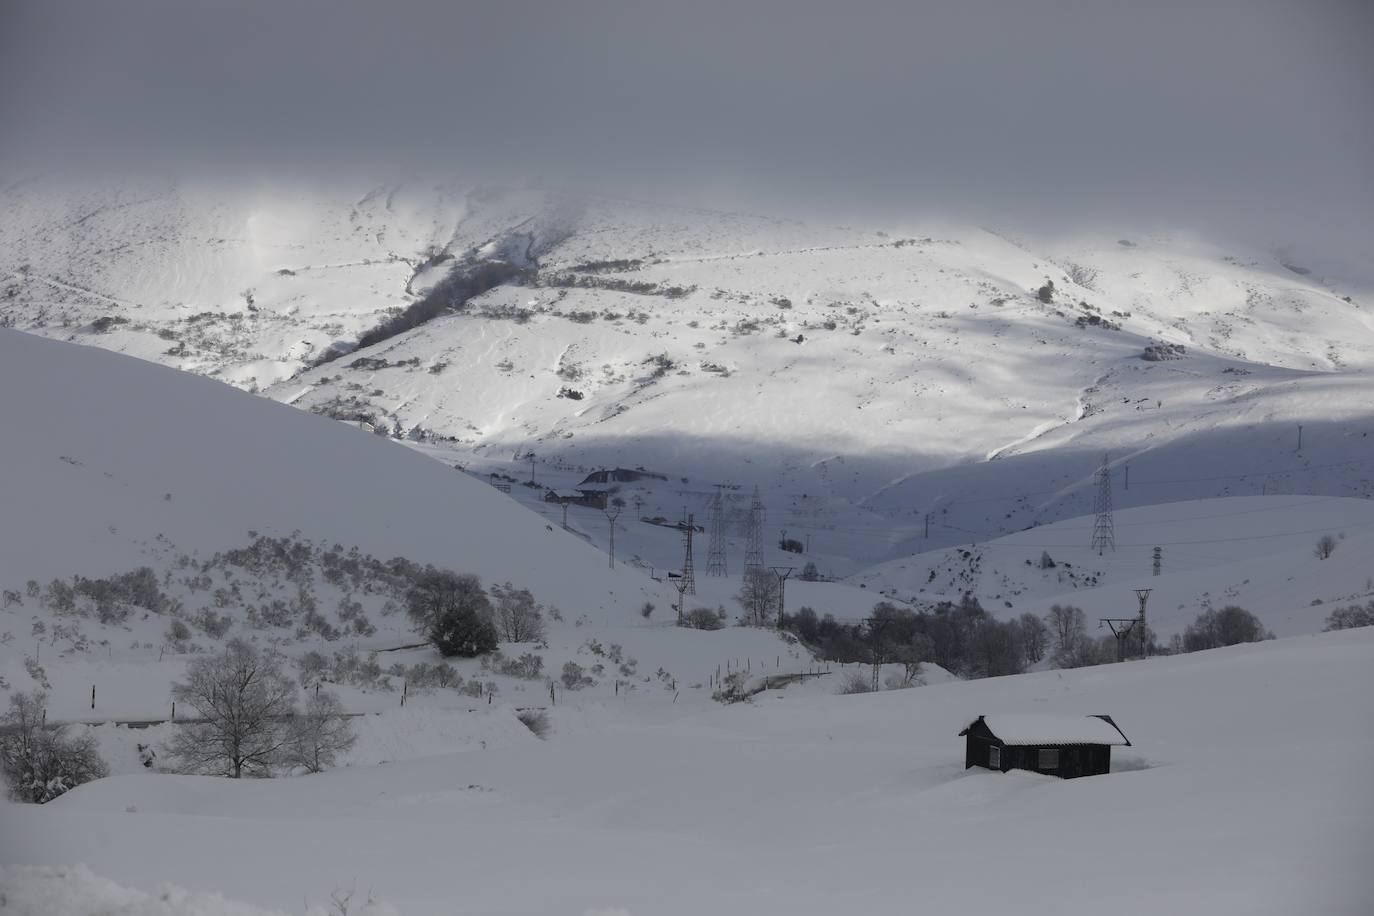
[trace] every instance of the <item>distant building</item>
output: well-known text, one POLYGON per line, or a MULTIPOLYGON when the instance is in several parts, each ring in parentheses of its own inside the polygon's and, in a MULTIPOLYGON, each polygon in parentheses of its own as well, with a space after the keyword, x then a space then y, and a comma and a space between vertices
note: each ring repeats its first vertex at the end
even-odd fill
POLYGON ((579 488, 570 490, 562 489, 558 490, 552 489, 547 491, 544 498, 544 502, 575 505, 597 509, 605 509, 608 504, 608 494, 605 490, 579 488))
POLYGON ((1112 746, 1132 746, 1130 742, 1108 715, 1083 716, 1034 713, 979 716, 958 734, 966 738, 966 768, 979 766, 1004 772, 1013 769, 1021 769, 1067 778, 1109 773, 1112 746))

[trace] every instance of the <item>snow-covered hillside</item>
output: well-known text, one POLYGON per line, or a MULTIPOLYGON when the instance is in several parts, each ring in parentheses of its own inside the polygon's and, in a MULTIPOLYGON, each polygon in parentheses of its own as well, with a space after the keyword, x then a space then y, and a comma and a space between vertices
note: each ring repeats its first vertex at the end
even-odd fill
MULTIPOLYGON (((1362 497, 1374 493, 1368 449, 1373 283, 1368 276, 1323 276, 1295 257, 1176 235, 1121 231, 1069 238, 1033 238, 966 226, 838 227, 536 190, 496 190, 421 180, 353 191, 340 183, 247 188, 182 185, 82 194, 37 181, 8 185, 0 212, 0 317, 18 328, 118 350, 220 378, 306 409, 400 436, 445 461, 477 473, 514 473, 533 452, 541 481, 568 484, 603 466, 648 467, 673 483, 641 493, 643 514, 678 519, 718 483, 763 487, 771 529, 812 536, 809 560, 840 576, 872 563, 1091 512, 1093 470, 1108 451, 1122 482, 1118 507, 1260 492, 1362 497)), ((652 531, 629 525, 622 545, 651 565, 668 565, 652 531)))
POLYGON ((1317 632, 1334 606, 1362 603, 1374 595, 1374 502, 1349 498, 1275 496, 1189 501, 1115 512, 1116 549, 1099 553, 1088 546, 1094 520, 1091 515, 994 539, 930 552, 876 566, 850 578, 852 583, 919 603, 958 599, 967 591, 979 596, 990 611, 1009 617, 1029 611, 1041 616, 1052 604, 1071 604, 1084 608, 1093 624, 1098 618, 1135 616, 1137 607, 1134 589, 1149 588, 1147 620, 1162 639, 1179 632, 1203 610, 1237 604, 1253 612, 1277 635, 1317 632), (1318 557, 1314 547, 1324 534, 1337 539, 1330 557, 1318 557), (1155 547, 1159 547, 1160 573, 1154 573, 1155 547))
MULTIPOLYGON (((62 718, 165 718, 170 685, 193 654, 239 635, 283 647, 292 657, 310 649, 352 657, 419 641, 401 608, 394 558, 476 574, 487 587, 507 582, 530 591, 549 611, 544 675, 557 676, 565 660, 585 667, 596 691, 649 690, 707 695, 714 670, 735 660, 800 665, 798 650, 765 630, 736 628, 710 634, 674 627, 669 589, 630 566, 608 569, 605 555, 485 485, 395 443, 228 388, 216 382, 124 357, 0 330, 0 390, 10 435, 0 438, 0 497, 9 521, 0 528, 0 691, 50 687, 52 715, 62 718), (83 593, 75 576, 96 581, 142 568, 152 570, 136 598, 103 615, 94 590, 83 593), (171 629, 176 620, 189 628, 182 638, 171 629), (100 688, 97 707, 89 706, 92 686, 100 688), (657 606, 651 618, 640 613, 647 602, 657 606)), ((543 678, 502 677, 473 661, 461 669, 475 688, 498 682, 502 694, 547 695, 543 678)), ((437 652, 427 648, 385 654, 382 667, 438 662, 437 652)), ((398 696, 348 692, 347 701, 356 712, 392 706, 398 696)), ((431 701, 467 707, 473 695, 449 690, 431 701)), ((867 598, 863 591, 817 585, 867 598)), ((373 676, 362 687, 386 688, 373 676)), ((510 649, 512 658, 534 647, 510 649)))
POLYGON ((1374 681, 1374 630, 1365 629, 1112 666, 956 683, 874 696, 828 697, 765 694, 751 704, 704 710, 659 703, 634 711, 555 709, 553 738, 466 746, 451 753, 277 781, 125 774, 84 786, 45 806, 0 806, 0 861, 18 866, 76 862, 130 890, 120 891, 83 872, 0 871, 0 886, 23 914, 28 901, 58 901, 66 913, 106 913, 88 900, 137 900, 167 881, 184 887, 171 900, 212 893, 292 914, 353 890, 355 908, 370 896, 404 915, 438 913, 627 913, 639 916, 728 912, 815 914, 978 910, 1075 915, 1189 913, 1357 916, 1374 908, 1367 853, 1374 844, 1374 813, 1364 764, 1374 750, 1367 705, 1374 681), (1133 745, 1114 749, 1112 774, 1065 781, 1024 772, 964 770, 961 729, 978 715, 1000 712, 1110 713, 1133 745))

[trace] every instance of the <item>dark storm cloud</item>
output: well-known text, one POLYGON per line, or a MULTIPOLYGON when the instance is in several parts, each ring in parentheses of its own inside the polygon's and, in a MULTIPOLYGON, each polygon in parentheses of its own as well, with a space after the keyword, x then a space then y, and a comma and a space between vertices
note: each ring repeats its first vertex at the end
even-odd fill
POLYGON ((225 171, 444 168, 498 181, 526 178, 669 199, 790 210, 825 207, 895 216, 928 209, 1028 216, 1059 222, 1137 214, 1200 226, 1272 224, 1367 235, 1374 198, 1374 70, 1366 45, 1374 34, 1374 4, 1361 0, 1207 2, 828 2, 530 3, 408 3, 48 2, 9 0, 0 7, 0 153, 8 163, 114 171, 132 168, 225 171))

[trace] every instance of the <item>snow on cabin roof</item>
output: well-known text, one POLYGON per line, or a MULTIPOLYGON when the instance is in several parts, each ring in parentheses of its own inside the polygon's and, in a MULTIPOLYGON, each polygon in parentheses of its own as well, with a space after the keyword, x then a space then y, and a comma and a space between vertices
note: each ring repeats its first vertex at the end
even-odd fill
MULTIPOLYGON (((998 714, 978 717, 993 734, 1006 745, 1060 745, 1087 744, 1129 746, 1130 742, 1114 724, 1103 717, 1037 713, 1022 714, 998 714)), ((969 727, 978 723, 976 719, 969 727)))

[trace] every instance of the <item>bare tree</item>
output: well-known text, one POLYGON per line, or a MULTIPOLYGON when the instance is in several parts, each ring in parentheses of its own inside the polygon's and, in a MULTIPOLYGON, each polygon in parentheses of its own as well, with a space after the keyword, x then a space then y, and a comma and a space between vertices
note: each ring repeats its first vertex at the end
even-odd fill
POLYGON ((188 665, 186 682, 173 685, 173 698, 195 711, 198 720, 181 724, 166 748, 179 763, 181 771, 233 777, 271 775, 272 768, 280 762, 290 736, 289 719, 295 714, 296 687, 283 673, 277 659, 260 653, 252 644, 238 639, 229 641, 222 655, 194 660, 188 665))
POLYGON ((1053 659, 1056 666, 1061 668, 1076 667, 1090 663, 1089 658, 1095 659, 1097 653, 1091 650, 1086 632, 1086 619, 1082 609, 1074 606, 1057 604, 1052 606, 1045 617, 1053 647, 1053 659))
POLYGON ((335 765, 338 755, 345 753, 356 743, 356 737, 337 695, 330 692, 317 692, 307 700, 303 712, 289 721, 285 758, 291 765, 302 767, 314 774, 335 765))
POLYGON ((17 801, 44 803, 83 783, 108 775, 108 769, 98 752, 97 740, 90 733, 73 738, 69 736, 65 725, 44 726, 46 694, 17 692, 10 696, 10 709, 0 720, 0 771, 9 787, 11 798, 17 801))
POLYGON ((761 626, 767 625, 776 611, 778 601, 779 589, 777 577, 767 570, 760 567, 752 567, 745 571, 740 591, 736 597, 744 611, 743 622, 748 625, 761 626))
POLYGON ((495 602, 495 620, 498 631, 504 641, 517 643, 538 642, 544 638, 545 630, 542 609, 528 590, 517 589, 509 581, 503 585, 495 585, 490 589, 495 602))
POLYGON ((1022 643, 1028 665, 1040 662, 1045 656, 1049 639, 1049 630, 1044 620, 1032 613, 1025 613, 1020 616, 1019 621, 1022 632, 1022 643))
POLYGON ((921 663, 929 659, 933 651, 933 641, 923 633, 912 633, 908 640, 895 645, 885 651, 885 660, 902 664, 903 670, 900 682, 902 686, 911 686, 919 681, 921 674, 921 663))
POLYGON ((1319 538, 1314 549, 1314 555, 1319 559, 1324 560, 1328 558, 1333 554, 1337 544, 1337 539, 1330 534, 1325 534, 1319 538))

